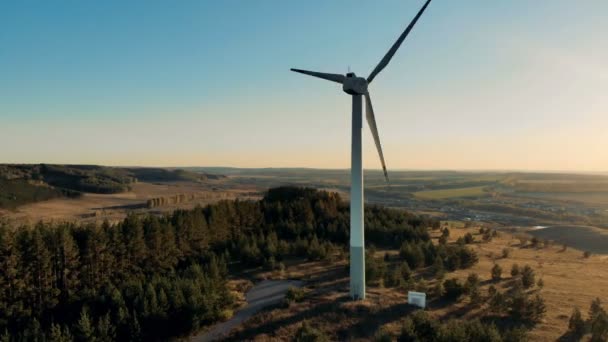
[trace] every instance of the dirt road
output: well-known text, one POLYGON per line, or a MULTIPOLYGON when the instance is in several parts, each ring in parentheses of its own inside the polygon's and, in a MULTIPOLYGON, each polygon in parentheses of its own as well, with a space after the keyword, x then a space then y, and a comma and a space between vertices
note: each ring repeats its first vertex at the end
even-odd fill
POLYGON ((204 332, 191 338, 191 341, 201 342, 221 340, 223 337, 228 335, 232 329, 236 327, 262 309, 268 306, 274 305, 280 302, 284 297, 289 287, 298 287, 302 286, 302 281, 286 280, 264 280, 251 288, 246 294, 247 306, 235 314, 230 320, 217 324, 204 332))

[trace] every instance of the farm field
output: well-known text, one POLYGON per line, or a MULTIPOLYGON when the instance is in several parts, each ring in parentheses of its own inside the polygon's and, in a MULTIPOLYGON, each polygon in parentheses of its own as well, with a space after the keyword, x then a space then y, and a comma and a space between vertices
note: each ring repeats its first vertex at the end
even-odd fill
POLYGON ((485 187, 481 186, 474 187, 469 187, 452 189, 448 189, 434 190, 414 192, 413 195, 421 199, 441 199, 458 198, 475 197, 479 197, 487 195, 484 190, 485 187))

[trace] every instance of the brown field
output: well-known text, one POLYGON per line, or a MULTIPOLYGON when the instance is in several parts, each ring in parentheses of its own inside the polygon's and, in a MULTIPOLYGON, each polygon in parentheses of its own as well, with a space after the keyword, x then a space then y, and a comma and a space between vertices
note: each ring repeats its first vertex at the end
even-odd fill
POLYGON ((159 212, 171 211, 180 208, 191 208, 197 205, 204 205, 224 199, 248 198, 258 190, 254 187, 240 186, 236 188, 226 185, 227 180, 219 180, 202 183, 188 182, 164 182, 152 183, 140 182, 133 185, 131 191, 117 194, 96 194, 86 193, 82 196, 74 199, 66 198, 60 198, 21 206, 14 211, 0 210, 0 218, 6 219, 17 224, 32 224, 39 221, 63 221, 102 222, 106 219, 113 222, 123 219, 130 212, 146 212, 150 211, 159 212), (146 201, 151 198, 176 195, 178 194, 194 195, 195 200, 177 205, 167 205, 151 209, 146 208, 146 201))
MULTIPOLYGON (((513 262, 522 266, 528 263, 535 271, 538 277, 542 278, 544 282, 544 287, 540 292, 545 300, 547 307, 547 312, 543 322, 535 327, 531 333, 531 338, 536 341, 543 341, 556 340, 566 332, 569 316, 576 305, 585 313, 594 297, 608 298, 608 255, 599 255, 584 259, 582 251, 570 248, 563 252, 560 245, 537 249, 529 247, 520 248, 520 243, 513 235, 502 233, 499 237, 488 243, 475 244, 480 257, 479 263, 469 270, 461 270, 453 273, 463 280, 471 271, 479 274, 483 280, 489 280, 494 261, 503 268, 503 277, 510 277, 509 273, 513 262), (512 249, 510 256, 505 259, 500 258, 504 246, 512 249)), ((454 237, 463 236, 467 231, 474 232, 478 229, 456 229, 452 230, 454 237)), ((476 241, 481 238, 476 235, 476 241)))
MULTIPOLYGON (((289 262, 284 273, 270 272, 258 274, 264 278, 298 278, 306 281, 307 296, 303 302, 266 310, 253 317, 235 331, 230 338, 236 340, 290 340, 305 321, 314 327, 326 333, 333 340, 369 340, 380 330, 389 332, 394 338, 398 335, 404 317, 415 309, 406 304, 406 290, 379 286, 368 286, 368 299, 360 302, 350 302, 347 296, 348 277, 347 260, 334 262, 289 262)), ((446 279, 454 277, 464 280, 470 273, 475 272, 481 277, 482 293, 485 297, 491 283, 490 275, 494 262, 503 267, 503 280, 495 284, 500 291, 510 287, 510 271, 512 264, 529 265, 535 270, 537 279, 543 278, 544 288, 534 287, 531 292, 540 292, 546 302, 547 312, 542 322, 534 327, 529 335, 532 341, 555 341, 566 333, 569 317, 574 307, 578 306, 585 315, 592 299, 597 297, 608 298, 608 255, 598 255, 585 259, 581 251, 569 248, 565 251, 558 245, 537 249, 529 247, 520 248, 520 241, 508 233, 502 233, 490 242, 479 242, 481 238, 476 228, 451 228, 450 241, 454 241, 468 232, 474 234, 476 241, 472 246, 479 254, 479 263, 469 269, 446 274, 446 279), (502 251, 506 246, 512 250, 508 258, 502 258, 502 251)), ((441 321, 453 318, 466 320, 487 315, 486 304, 473 308, 466 297, 456 304, 446 304, 439 300, 430 300, 427 312, 441 321)), ((427 288, 433 287, 435 280, 428 279, 427 288)), ((387 251, 379 251, 376 256, 381 257, 387 251)))

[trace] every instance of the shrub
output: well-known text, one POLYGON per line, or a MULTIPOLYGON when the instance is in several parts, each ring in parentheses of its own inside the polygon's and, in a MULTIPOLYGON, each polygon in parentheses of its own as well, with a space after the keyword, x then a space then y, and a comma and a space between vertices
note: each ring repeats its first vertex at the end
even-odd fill
POLYGON ((531 246, 535 248, 539 246, 540 242, 540 239, 536 238, 538 237, 533 237, 531 240, 531 246))
POLYGON ((411 278, 411 274, 412 272, 408 264, 403 262, 399 268, 401 275, 404 280, 408 280, 411 278))
POLYGON ((448 228, 446 226, 442 232, 442 237, 448 238, 450 236, 450 232, 448 228))
POLYGON ((399 268, 395 268, 391 271, 386 273, 386 275, 384 281, 385 286, 390 287, 399 287, 403 285, 405 281, 399 268))
POLYGON ((233 317, 234 313, 233 310, 229 309, 225 309, 221 311, 218 316, 221 321, 227 320, 233 317))
POLYGON ((424 341, 433 341, 437 339, 439 332, 439 325, 436 320, 432 319, 425 311, 420 311, 420 310, 411 315, 414 327, 414 330, 419 340, 424 341))
POLYGON ((502 313, 506 310, 507 306, 507 301, 506 296, 502 293, 498 291, 497 291, 490 297, 489 306, 491 311, 495 313, 501 314, 502 313))
POLYGON ((494 296, 497 292, 497 290, 495 286, 494 285, 490 285, 488 289, 488 293, 489 297, 490 297, 494 296))
POLYGON ((443 276, 445 272, 444 265, 442 260, 441 257, 436 257, 434 262, 432 266, 432 271, 436 278, 441 279, 443 276))
POLYGON ((464 292, 464 288, 462 284, 456 278, 452 278, 444 281, 443 286, 445 291, 443 297, 448 300, 454 301, 459 299, 459 298, 464 292))
POLYGON ((294 286, 290 287, 289 288, 286 294, 285 299, 289 302, 302 302, 305 296, 305 290, 301 288, 293 287, 294 286))
POLYGON ((488 229, 483 235, 482 239, 484 240, 482 241, 488 242, 492 240, 493 236, 490 230, 488 229))
POLYGON ((377 342, 392 342, 392 337, 390 333, 384 329, 380 328, 375 334, 374 337, 374 341, 377 342))
POLYGON ((508 258, 511 252, 511 249, 509 248, 504 248, 502 251, 502 257, 504 258, 508 258))
POLYGON ((468 292, 469 292, 479 287, 480 281, 478 274, 474 273, 470 273, 468 276, 464 286, 467 291, 468 292))
POLYGON ((502 333, 502 338, 503 342, 527 342, 528 340, 527 334, 528 332, 525 327, 514 327, 516 328, 508 329, 502 333))
POLYGON ((474 242, 474 238, 472 234, 471 233, 467 233, 464 237, 464 241, 466 244, 470 244, 474 242))
POLYGON ((584 259, 585 258, 589 258, 591 256, 591 252, 587 251, 586 250, 583 254, 584 259))
POLYGON ((413 321, 411 317, 407 317, 402 326, 400 335, 398 339, 399 342, 411 342, 418 341, 416 332, 415 327, 413 321))
POLYGON ((542 289, 544 286, 544 280, 542 278, 538 278, 540 279, 537 282, 537 286, 542 289))
POLYGON ((321 331, 317 329, 312 327, 306 320, 300 329, 299 328, 294 337, 294 341, 299 342, 326 342, 330 341, 328 337, 321 331))
POLYGON ((376 259, 371 252, 366 253, 365 266, 365 271, 366 283, 368 284, 372 282, 377 281, 384 278, 386 273, 386 264, 383 259, 376 259))
POLYGON ((519 267, 518 264, 513 264, 510 273, 512 277, 517 277, 520 273, 519 267))
POLYGON ((525 247, 530 239, 530 236, 526 234, 517 234, 516 238, 520 241, 520 247, 525 247))
POLYGON ((465 329, 467 337, 465 341, 473 341, 496 342, 502 342, 500 334, 498 330, 494 324, 485 324, 481 323, 478 319, 465 323, 465 329))
POLYGON ((502 266, 501 268, 498 264, 494 264, 494 265, 491 271, 491 276, 492 280, 496 282, 501 280, 502 270, 502 266))
POLYGON ((445 291, 443 284, 441 281, 437 281, 434 287, 432 292, 435 297, 438 298, 442 297, 444 295, 445 291))

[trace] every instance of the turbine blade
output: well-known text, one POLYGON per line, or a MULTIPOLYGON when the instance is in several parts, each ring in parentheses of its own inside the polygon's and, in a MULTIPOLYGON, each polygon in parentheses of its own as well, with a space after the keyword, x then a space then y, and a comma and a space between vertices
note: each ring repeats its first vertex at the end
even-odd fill
POLYGON ((304 70, 291 68, 290 70, 296 72, 312 76, 335 82, 342 84, 346 76, 339 74, 323 73, 304 70))
POLYGON ((368 83, 371 83, 374 78, 387 66, 391 59, 398 49, 404 40, 408 35, 431 1, 432 0, 427 0, 423 7, 422 7, 414 18, 405 30, 400 36, 380 62, 367 78, 368 83))
POLYGON ((370 127, 374 140, 381 162, 383 170, 384 175, 388 184, 389 180, 385 162, 381 145, 378 131, 372 104, 369 92, 365 94, 366 102, 366 118, 370 127))

